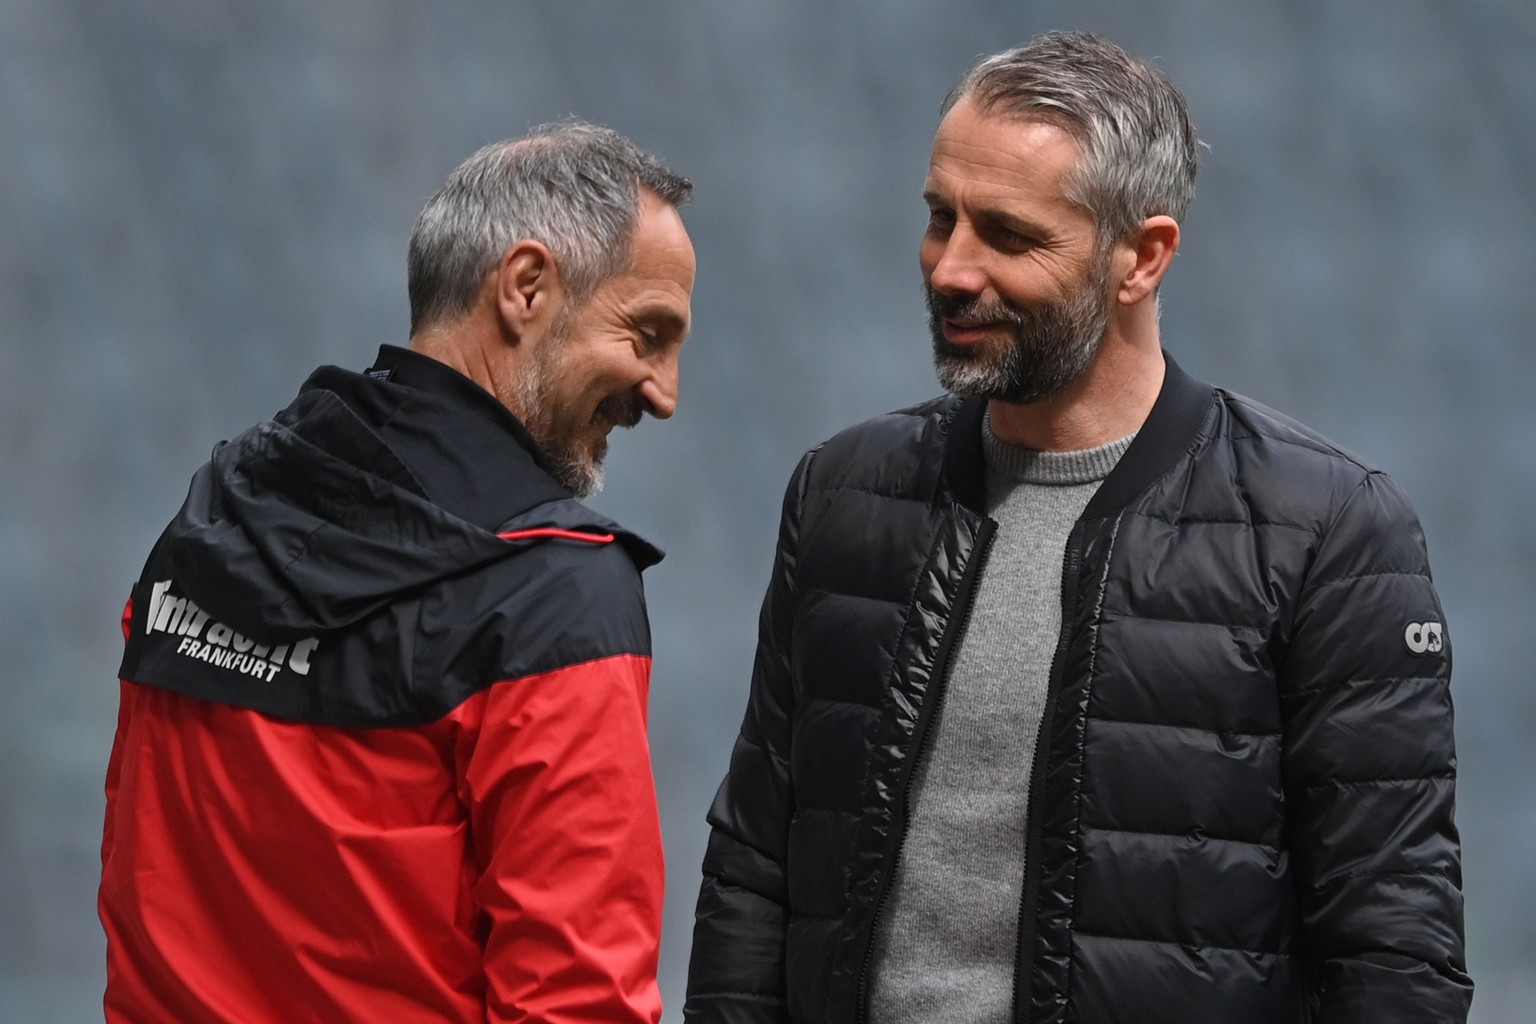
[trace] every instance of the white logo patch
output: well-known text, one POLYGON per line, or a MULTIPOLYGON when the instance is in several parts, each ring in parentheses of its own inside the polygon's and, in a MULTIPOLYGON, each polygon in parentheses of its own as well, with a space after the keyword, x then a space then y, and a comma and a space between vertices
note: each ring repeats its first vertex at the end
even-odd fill
POLYGON ((300 675, 307 675, 310 669, 310 658, 320 641, 313 637, 275 647, 259 644, 222 623, 211 621, 210 615, 188 599, 175 596, 170 590, 172 580, 154 582, 145 627, 146 635, 158 632, 181 636, 175 653, 212 664, 216 667, 238 671, 270 683, 284 667, 300 675))
POLYGON ((1415 655, 1441 652, 1443 645, 1442 623, 1432 622, 1411 622, 1407 624, 1404 635, 1405 642, 1409 650, 1415 655))

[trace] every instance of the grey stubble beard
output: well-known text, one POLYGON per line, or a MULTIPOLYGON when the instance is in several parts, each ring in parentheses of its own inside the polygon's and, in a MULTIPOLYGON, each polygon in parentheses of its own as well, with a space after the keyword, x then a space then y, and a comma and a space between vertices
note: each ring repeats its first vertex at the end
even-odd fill
POLYGON ((554 385, 561 371, 560 356, 570 325, 569 315, 564 311, 551 327, 550 334, 518 376, 498 388, 498 398, 518 417, 540 448, 552 477, 581 500, 600 492, 603 484, 602 452, 595 456, 583 451, 575 438, 562 439, 556 436, 554 417, 554 385))
POLYGON ((1080 285, 1065 296, 1028 311, 1002 301, 984 302, 979 297, 947 296, 925 284, 925 295, 930 316, 935 368, 941 386, 951 393, 1026 405, 1056 394, 1085 372, 1107 333, 1109 316, 1108 263, 1107 254, 1096 258, 1080 285), (943 320, 949 318, 999 323, 1006 327, 1007 338, 1002 347, 988 341, 972 345, 958 345, 943 337, 943 320))

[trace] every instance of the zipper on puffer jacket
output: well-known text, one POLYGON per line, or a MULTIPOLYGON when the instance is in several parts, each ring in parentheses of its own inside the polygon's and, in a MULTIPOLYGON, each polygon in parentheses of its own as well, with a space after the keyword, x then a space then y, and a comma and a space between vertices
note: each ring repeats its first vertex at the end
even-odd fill
POLYGON ((975 586, 988 555, 997 527, 995 520, 984 518, 978 533, 974 553, 966 567, 956 592, 955 605, 944 633, 935 660, 932 690, 926 699, 915 729, 912 753, 904 762, 898 791, 900 821, 894 831, 895 843, 884 858, 885 872, 864 939, 864 949, 856 990, 856 1019, 862 1024, 868 1021, 868 978, 873 956, 874 941, 880 915, 889 893, 909 827, 907 810, 912 777, 924 753, 931 723, 941 706, 947 687, 953 650, 968 626, 974 602, 975 586))
POLYGON ((1039 861, 1043 835, 1037 804, 1043 772, 1047 762, 1055 709, 1063 683, 1065 657, 1073 622, 1082 558, 1081 525, 1080 521, 1069 536, 1062 569, 1061 599, 1062 621, 1048 679, 1047 695, 1036 739, 1026 804, 1027 832, 1025 842, 1024 882, 1021 893, 1019 918, 1016 936, 1014 984, 1012 1017, 1015 1024, 1028 1024, 1031 1018, 1029 965, 1036 936, 1035 910, 1041 874, 1039 861))

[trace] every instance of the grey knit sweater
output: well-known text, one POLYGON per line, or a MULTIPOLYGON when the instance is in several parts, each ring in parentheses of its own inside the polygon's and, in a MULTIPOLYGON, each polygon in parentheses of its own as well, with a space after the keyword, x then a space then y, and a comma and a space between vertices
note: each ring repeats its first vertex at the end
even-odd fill
POLYGON ((1032 762, 1060 623, 1061 570, 1066 537, 1097 488, 1129 446, 1132 436, 1097 448, 1071 452, 1039 452, 1002 443, 991 430, 990 416, 984 425, 988 512, 999 525, 923 756, 915 770, 908 807, 908 830, 876 935, 870 994, 870 1024, 1005 1024, 1012 1010, 1016 937, 1023 879, 1027 797, 1032 762))

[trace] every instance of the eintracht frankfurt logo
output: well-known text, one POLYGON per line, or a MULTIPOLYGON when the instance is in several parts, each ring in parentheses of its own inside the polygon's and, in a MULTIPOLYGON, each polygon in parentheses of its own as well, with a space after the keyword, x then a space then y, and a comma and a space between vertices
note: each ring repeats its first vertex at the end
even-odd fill
POLYGON ((275 646, 257 643, 226 625, 216 621, 194 603, 171 592, 172 580, 154 582, 145 623, 146 634, 163 633, 179 638, 175 653, 221 668, 240 672, 271 683, 284 668, 306 676, 310 669, 310 659, 320 641, 312 636, 293 643, 275 646))
POLYGON ((1432 622, 1411 622, 1407 624, 1404 635, 1406 645, 1412 654, 1436 653, 1441 652, 1443 645, 1442 623, 1432 622))

